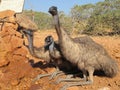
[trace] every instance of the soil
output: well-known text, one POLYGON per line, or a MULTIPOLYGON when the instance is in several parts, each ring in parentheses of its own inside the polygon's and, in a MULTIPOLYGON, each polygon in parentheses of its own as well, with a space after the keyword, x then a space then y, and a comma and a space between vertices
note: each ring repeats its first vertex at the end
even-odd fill
MULTIPOLYGON (((68 82, 62 82, 58 84, 55 84, 55 81, 59 79, 57 78, 65 78, 66 75, 56 77, 52 80, 49 80, 49 77, 46 77, 42 78, 35 82, 33 82, 33 79, 38 76, 36 75, 53 72, 55 69, 54 67, 50 67, 44 66, 43 61, 45 60, 38 59, 31 56, 27 48, 26 47, 22 47, 26 50, 27 56, 21 59, 21 56, 19 55, 15 55, 14 58, 15 60, 9 63, 7 67, 5 66, 0 68, 0 90, 59 90, 63 85, 67 83, 68 82)), ((95 75, 94 76, 94 82, 92 85, 80 86, 76 86, 68 88, 68 90, 120 90, 120 72, 113 78, 109 78, 105 76, 95 75)), ((93 37, 92 37, 94 41, 100 44, 107 50, 110 55, 118 64, 119 67, 120 65, 120 37, 118 36, 112 36, 114 37, 106 36, 101 37, 95 36, 93 37)), ((57 41, 57 36, 55 31, 53 30, 40 30, 42 31, 35 32, 34 35, 34 46, 38 47, 43 46, 44 42, 44 38, 48 35, 52 35, 57 41)), ((27 45, 27 41, 25 37, 25 42, 27 45)), ((24 52, 21 50, 19 50, 19 52, 24 52)))

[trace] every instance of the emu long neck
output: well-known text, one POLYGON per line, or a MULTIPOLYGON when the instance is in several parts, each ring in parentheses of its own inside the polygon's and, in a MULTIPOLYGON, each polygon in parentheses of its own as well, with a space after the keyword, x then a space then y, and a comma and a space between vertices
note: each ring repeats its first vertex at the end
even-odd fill
POLYGON ((34 55, 34 51, 33 42, 33 33, 28 33, 30 34, 26 34, 28 41, 28 46, 29 52, 32 54, 30 55, 34 55))
POLYGON ((60 38, 60 34, 61 32, 59 19, 58 13, 57 15, 53 16, 55 27, 59 40, 60 38))
POLYGON ((40 59, 44 59, 48 61, 50 59, 49 54, 49 52, 45 52, 44 47, 42 47, 39 49, 34 47, 33 44, 33 33, 28 33, 30 34, 26 34, 28 41, 28 48, 31 55, 35 57, 40 59))
POLYGON ((54 43, 53 41, 49 47, 49 51, 52 52, 54 51, 54 43))
MULTIPOLYGON (((73 57, 73 56, 76 52, 78 49, 78 44, 74 43, 70 37, 66 32, 66 31, 61 28, 60 25, 59 19, 58 15, 54 15, 56 16, 53 16, 55 25, 55 28, 57 33, 60 46, 61 51, 64 56, 66 59, 71 61, 72 63, 72 59, 73 59, 77 56, 73 57)), ((76 55, 80 54, 79 53, 78 51, 76 55)))
POLYGON ((64 39, 66 41, 67 40, 71 41, 71 39, 67 33, 66 32, 66 31, 61 28, 58 14, 53 16, 55 28, 58 36, 58 40, 61 42, 63 41, 65 44, 64 39))

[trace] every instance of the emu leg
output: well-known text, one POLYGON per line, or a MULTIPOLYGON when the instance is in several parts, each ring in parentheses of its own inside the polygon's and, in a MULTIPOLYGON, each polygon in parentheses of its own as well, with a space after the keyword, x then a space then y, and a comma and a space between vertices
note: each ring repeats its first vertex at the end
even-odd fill
POLYGON ((85 81, 87 82, 83 82, 71 83, 66 84, 61 88, 59 89, 61 90, 65 90, 69 87, 75 86, 86 85, 92 84, 92 81, 85 81))
MULTIPOLYGON (((60 71, 57 67, 57 70, 50 75, 52 76, 48 79, 50 80, 57 76, 58 74, 59 76, 62 75, 66 74, 62 71, 60 71)), ((57 83, 59 83, 65 81, 71 81, 69 79, 73 80, 73 81, 75 80, 71 79, 74 75, 66 75, 68 76, 64 79, 61 79, 61 78, 57 80, 56 84, 57 83)), ((70 73, 72 72, 68 72, 66 73, 70 73)), ((76 75, 78 75, 77 73, 76 75)), ((79 74, 80 74, 80 73, 79 72, 79 74)))
POLYGON ((56 67, 56 71, 52 73, 49 79, 50 80, 57 76, 59 74, 65 74, 61 71, 60 71, 58 67, 56 67))
POLYGON ((44 77, 50 76, 52 74, 50 73, 46 74, 39 74, 35 79, 34 77, 33 82, 35 82, 41 78, 44 77))
POLYGON ((65 90, 69 87, 76 86, 84 85, 88 85, 93 83, 93 78, 94 68, 90 68, 88 69, 89 77, 90 79, 88 81, 82 82, 73 83, 69 83, 63 86, 60 90, 65 90))
MULTIPOLYGON (((56 82, 56 84, 59 84, 61 82, 73 82, 86 81, 87 79, 86 80, 87 75, 86 77, 87 73, 88 72, 84 71, 83 74, 83 78, 78 78, 80 79, 76 78, 72 78, 74 75, 67 75, 67 77, 65 78, 59 78, 56 82)), ((79 74, 75 74, 76 76, 81 74, 83 73, 77 73, 79 74)))
POLYGON ((33 78, 33 82, 34 82, 40 79, 41 78, 50 76, 50 79, 49 80, 53 79, 53 78, 59 74, 64 73, 61 71, 54 71, 56 72, 46 74, 42 74, 38 75, 34 80, 33 78))
POLYGON ((84 80, 80 78, 79 79, 77 78, 78 79, 72 78, 64 78, 66 79, 61 78, 63 79, 58 79, 56 82, 56 84, 59 84, 61 82, 78 82, 84 80))

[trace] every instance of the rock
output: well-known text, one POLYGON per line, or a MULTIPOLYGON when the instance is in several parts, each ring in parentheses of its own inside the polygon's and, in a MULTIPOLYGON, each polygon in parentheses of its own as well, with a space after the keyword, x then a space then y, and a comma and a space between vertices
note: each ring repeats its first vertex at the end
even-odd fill
POLYGON ((15 12, 11 10, 6 10, 1 12, 0 13, 0 18, 10 17, 15 15, 15 12))
POLYGON ((13 51, 15 48, 22 47, 23 43, 23 39, 20 38, 15 36, 12 36, 9 43, 11 43, 11 47, 13 51))
POLYGON ((10 61, 6 60, 7 49, 6 51, 6 44, 2 42, 4 41, 2 40, 0 40, 1 44, 0 42, 0 67, 3 67, 8 65, 10 63, 8 62, 10 61))
POLYGON ((20 38, 22 38, 22 34, 19 32, 15 32, 15 36, 16 36, 20 38))
POLYGON ((1 37, 3 37, 9 35, 15 35, 16 29, 17 31, 18 25, 17 24, 7 23, 6 22, 2 28, 1 37))
MULTIPOLYGON (((19 25, 26 29, 31 29, 31 28, 35 30, 34 24, 33 26, 28 23, 32 21, 30 21, 25 17, 19 17, 19 19, 15 17, 15 15, 14 11, 9 11, 11 10, 0 12, 0 67, 2 67, 2 71, 4 72, 2 78, 0 78, 0 80, 3 84, 2 89, 2 90, 6 90, 8 88, 3 86, 9 86, 10 89, 11 87, 13 88, 8 90, 11 90, 18 85, 18 87, 22 79, 26 76, 31 76, 31 73, 34 71, 31 65, 27 62, 28 60, 28 58, 26 58, 28 51, 24 45, 23 44, 23 40, 22 35, 18 30, 19 25), (20 20, 20 24, 19 22, 20 20), (17 20, 19 21, 16 21, 17 20)), ((27 80, 26 82, 28 82, 27 80)))
POLYGON ((0 45, 4 44, 8 44, 10 41, 11 36, 9 34, 7 35, 6 36, 2 38, 2 42, 4 42, 0 45))
POLYGON ((17 86, 20 82, 20 80, 12 80, 11 83, 12 86, 17 86))
POLYGON ((27 54, 28 53, 24 46, 23 46, 20 48, 16 49, 13 53, 13 54, 23 56, 25 57, 27 54))
POLYGON ((6 52, 2 52, 1 54, 0 52, 0 67, 3 67, 8 65, 9 63, 9 61, 5 59, 5 56, 6 52))

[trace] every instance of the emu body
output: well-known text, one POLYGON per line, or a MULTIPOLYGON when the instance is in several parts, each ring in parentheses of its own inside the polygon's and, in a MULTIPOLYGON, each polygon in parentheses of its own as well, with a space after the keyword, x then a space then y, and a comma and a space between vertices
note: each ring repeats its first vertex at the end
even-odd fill
MULTIPOLYGON (((54 51, 50 52, 49 47, 51 47, 52 44, 47 45, 49 44, 48 43, 45 45, 39 48, 34 47, 33 44, 33 31, 29 30, 25 30, 23 31, 26 36, 28 40, 28 48, 31 55, 37 58, 39 58, 44 60, 48 63, 51 63, 57 68, 58 73, 60 73, 58 70, 58 69, 62 70, 66 70, 64 71, 69 72, 75 69, 76 68, 77 70, 77 67, 72 64, 67 60, 64 58, 61 52, 60 47, 58 41, 50 41, 50 43, 53 43, 54 42, 53 50, 54 51)), ((92 39, 86 36, 82 37, 73 38, 73 39, 75 42, 86 43, 90 44, 87 42, 94 42, 92 39)), ((52 74, 47 74, 45 75, 44 75, 39 76, 38 74, 39 79, 41 77, 47 76, 49 76, 52 74)), ((48 39, 48 37, 45 38, 48 39)), ((56 73, 57 75, 57 72, 56 73)))
POLYGON ((110 77, 114 77, 117 73, 118 71, 118 67, 116 62, 109 56, 107 52, 103 47, 96 43, 92 42, 88 44, 89 43, 80 43, 73 41, 69 35, 60 27, 60 24, 58 14, 57 7, 53 6, 49 8, 49 12, 53 17, 54 21, 54 25, 58 36, 58 40, 60 45, 60 49, 65 58, 73 64, 77 66, 81 71, 82 69, 83 75, 86 79, 86 82, 82 83, 80 82, 79 84, 78 82, 75 84, 68 85, 65 87, 69 86, 80 85, 90 84, 93 83, 93 74, 95 70, 103 70, 106 75, 110 77), (87 71, 89 75, 89 80, 85 77, 87 77, 87 71))
MULTIPOLYGON (((56 42, 54 42, 54 51, 53 49, 54 54, 53 54, 49 51, 49 47, 51 47, 51 43, 49 46, 48 44, 43 46, 39 48, 34 47, 33 44, 33 31, 29 30, 23 30, 23 31, 26 36, 28 40, 28 46, 27 46, 31 55, 37 58, 43 59, 44 61, 48 63, 52 63, 57 69, 57 70, 56 75, 58 71, 59 74, 60 72, 59 73, 58 69, 62 70, 66 70, 64 71, 69 72, 76 68, 78 68, 72 64, 67 60, 63 57, 62 53, 61 53, 59 44, 56 40, 56 42)), ((72 39, 76 41, 76 42, 80 42, 85 43, 86 41, 91 42, 92 42, 92 39, 88 37, 84 36, 86 37, 80 37, 72 39)), ((49 76, 52 74, 47 74, 45 75, 38 76, 40 75, 38 75, 37 79, 38 79, 45 76, 49 76)))
MULTIPOLYGON (((63 55, 61 50, 60 49, 59 41, 58 43, 57 41, 55 42, 53 37, 51 36, 47 36, 45 39, 45 48, 46 46, 49 50, 50 57, 53 59, 51 60, 54 64, 55 62, 55 65, 60 67, 61 68, 65 69, 65 68, 69 70, 70 70, 70 69, 72 65, 72 69, 75 65, 70 63, 68 59, 67 61, 64 57, 64 55, 63 55)), ((73 41, 76 42, 84 44, 92 45, 89 43, 95 43, 90 37, 86 36, 82 37, 72 38, 73 41)))

